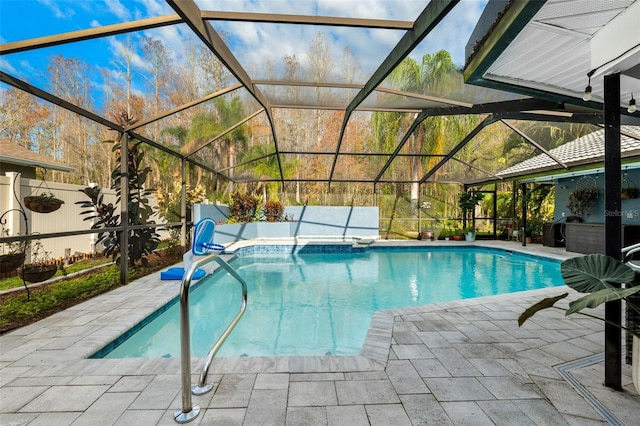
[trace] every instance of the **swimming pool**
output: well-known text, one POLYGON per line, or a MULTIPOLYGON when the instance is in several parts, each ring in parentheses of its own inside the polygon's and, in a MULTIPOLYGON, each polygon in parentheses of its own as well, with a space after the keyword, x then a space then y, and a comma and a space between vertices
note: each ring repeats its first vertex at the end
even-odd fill
MULTIPOLYGON (((256 246, 239 250, 230 264, 243 276, 248 285, 248 306, 245 314, 218 353, 218 357, 302 355, 353 355, 359 353, 375 310, 418 305, 563 285, 558 261, 494 249, 467 247, 392 248, 388 247, 355 249, 348 245, 320 246, 309 245, 297 249, 268 246, 256 246)), ((241 286, 221 270, 205 278, 193 286, 190 298, 192 356, 204 357, 238 310, 241 286)), ((93 357, 108 358, 141 357, 174 357, 180 355, 179 328, 179 304, 173 301, 138 327, 101 350, 93 357)))

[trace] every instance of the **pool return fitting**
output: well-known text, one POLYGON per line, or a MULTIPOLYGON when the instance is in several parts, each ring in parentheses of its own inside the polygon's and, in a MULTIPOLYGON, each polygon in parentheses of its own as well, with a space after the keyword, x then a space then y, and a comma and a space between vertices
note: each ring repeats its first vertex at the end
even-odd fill
POLYGON ((182 408, 174 412, 174 420, 178 423, 186 423, 195 419, 200 414, 200 407, 192 404, 192 394, 201 395, 208 392, 213 388, 213 384, 206 384, 208 372, 214 357, 224 342, 244 313, 247 305, 247 285, 243 279, 226 261, 218 256, 224 251, 224 246, 212 243, 214 235, 215 223, 211 218, 204 218, 195 225, 192 249, 183 256, 185 268, 185 273, 182 279, 180 291, 180 320, 181 354, 182 408), (191 364, 190 341, 189 306, 189 293, 191 281, 196 270, 214 260, 242 285, 242 297, 241 308, 222 335, 215 343, 205 359, 199 378, 198 386, 191 387, 191 364))

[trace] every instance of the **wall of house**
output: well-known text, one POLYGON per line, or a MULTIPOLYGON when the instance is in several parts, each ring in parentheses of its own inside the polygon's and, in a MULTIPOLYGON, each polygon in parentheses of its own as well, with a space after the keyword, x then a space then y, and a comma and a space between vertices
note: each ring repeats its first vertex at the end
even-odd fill
MULTIPOLYGON (((577 186, 581 186, 585 184, 595 184, 599 191, 599 196, 589 214, 583 217, 584 223, 604 223, 605 219, 605 209, 604 207, 605 199, 604 176, 601 172, 600 174, 590 175, 585 180, 583 177, 565 178, 559 180, 555 188, 555 215, 554 219, 557 221, 572 214, 566 206, 571 192, 575 190, 577 186)), ((613 214, 619 214, 622 219, 622 224, 627 225, 640 225, 640 198, 634 199, 622 199, 621 212, 613 212, 613 214)), ((640 169, 633 169, 623 173, 627 173, 627 182, 623 183, 623 187, 634 186, 640 187, 640 169)))

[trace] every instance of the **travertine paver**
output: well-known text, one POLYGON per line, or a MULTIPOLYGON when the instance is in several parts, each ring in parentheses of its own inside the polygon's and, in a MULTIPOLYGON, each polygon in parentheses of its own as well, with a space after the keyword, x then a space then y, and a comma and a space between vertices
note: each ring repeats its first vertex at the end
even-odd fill
POLYGON ((165 411, 161 410, 128 410, 122 414, 114 424, 114 426, 128 426, 132 425, 141 426, 151 426, 155 425, 159 422, 165 411))
POLYGON ((429 387, 438 401, 465 401, 488 400, 496 399, 492 393, 479 382, 478 378, 472 377, 453 377, 449 378, 427 378, 426 382, 429 387))
POLYGON ((442 407, 455 425, 470 426, 485 426, 496 425, 491 419, 481 408, 476 401, 456 401, 454 402, 442 402, 442 407))
MULTIPOLYGON (((82 411, 87 410, 108 388, 108 386, 54 386, 49 388, 30 402, 17 411, 26 412, 53 412, 82 411)), ((22 388, 14 387, 13 391, 22 391, 22 388)))
MULTIPOLYGON (((326 409, 325 407, 291 407, 285 411, 287 411, 286 418, 286 424, 291 425, 325 425, 328 423, 326 409)), ((274 424, 280 424, 279 422, 274 424)))
POLYGON ((339 426, 343 425, 350 426, 365 426, 369 424, 366 412, 363 405, 347 405, 345 406, 330 406, 326 407, 327 415, 327 424, 330 426, 339 426))
POLYGON ((429 390, 423 380, 409 360, 390 360, 387 365, 386 371, 397 394, 412 394, 429 393, 429 390))
POLYGON ((367 405, 365 408, 371 425, 378 426, 386 426, 390 425, 399 426, 411 426, 411 422, 401 404, 385 404, 383 405, 367 405))
POLYGON ((333 381, 321 381, 319 382, 291 382, 289 389, 289 397, 288 406, 320 406, 337 405, 336 387, 333 381))
POLYGON ((255 374, 239 375, 233 374, 224 376, 217 389, 210 403, 210 407, 217 408, 226 408, 247 407, 250 399, 256 375, 255 374))
POLYGON ((512 401, 507 400, 505 401, 477 401, 478 405, 482 410, 491 420, 496 425, 510 426, 515 425, 527 426, 528 425, 533 426, 537 424, 525 415, 512 401))
POLYGON ((365 380, 355 381, 336 382, 336 387, 339 404, 343 405, 356 404, 371 404, 394 403, 400 402, 398 396, 389 380, 365 380))
POLYGON ((10 387, 0 388, 0 412, 7 413, 16 412, 28 403, 49 389, 49 386, 31 386, 27 387, 22 387, 18 388, 10 387))
POLYGON ((137 397, 131 404, 131 408, 139 410, 156 409, 168 409, 170 405, 179 392, 179 386, 180 382, 176 376, 158 375, 149 384, 137 397))
POLYGON ((207 409, 202 416, 201 422, 205 425, 211 424, 212 425, 225 425, 227 426, 242 425, 245 417, 246 409, 242 408, 230 409, 207 409))
MULTIPOLYGON (((369 425, 447 425, 520 424, 524 425, 603 424, 603 417, 556 372, 554 366, 602 351, 602 322, 589 319, 565 318, 563 312, 543 311, 520 329, 515 318, 526 307, 546 296, 560 293, 551 289, 507 295, 396 309, 376 313, 360 356, 338 357, 222 358, 214 360, 207 382, 214 384, 214 392, 193 397, 193 404, 201 406, 201 414, 191 425, 369 425)), ((182 404, 179 358, 90 360, 86 358, 178 294, 178 282, 161 282, 151 276, 0 337, 0 424, 59 425, 175 425, 173 414, 182 404)), ((629 366, 623 366, 625 392, 614 392, 602 386, 603 367, 601 362, 578 369, 571 374, 624 424, 634 425, 640 416, 640 397, 630 388, 629 366)), ((528 251, 545 251, 561 259, 566 253, 557 249, 532 246, 528 251)), ((488 245, 519 249, 518 244, 488 241, 488 245)), ((196 381, 201 360, 193 360, 192 381, 196 381)), ((435 243, 407 242, 416 246, 435 243)))
POLYGON ((83 425, 92 426, 98 424, 114 424, 128 408, 138 395, 138 393, 132 392, 125 392, 121 393, 115 392, 111 393, 105 393, 97 400, 85 411, 78 418, 74 423, 79 426, 83 425))
POLYGON ((287 411, 287 390, 273 389, 266 390, 264 389, 254 389, 251 395, 247 409, 245 419, 245 423, 258 425, 263 424, 284 424, 287 411))
POLYGON ((289 381, 290 375, 287 373, 283 373, 281 374, 258 374, 254 385, 254 389, 288 389, 289 385, 289 381))

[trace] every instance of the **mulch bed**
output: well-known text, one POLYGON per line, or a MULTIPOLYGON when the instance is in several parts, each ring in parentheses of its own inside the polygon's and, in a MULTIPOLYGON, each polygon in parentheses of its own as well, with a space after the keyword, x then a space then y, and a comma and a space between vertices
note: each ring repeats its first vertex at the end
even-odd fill
MULTIPOLYGON (((57 312, 61 311, 99 295, 120 287, 120 283, 113 283, 115 284, 101 292, 89 295, 91 296, 83 295, 62 301, 53 308, 38 313, 28 318, 10 319, 8 323, 0 325, 0 335, 8 332, 33 323, 45 318, 57 312)), ((168 251, 164 251, 161 256, 148 256, 149 265, 145 269, 147 273, 152 273, 170 266, 182 261, 182 256, 178 250, 172 252, 168 251)), ((0 305, 16 298, 24 298, 26 303, 27 293, 23 287, 21 291, 17 291, 0 295, 0 305)), ((47 285, 30 287, 30 292, 32 300, 37 295, 49 292, 47 285)), ((101 270, 86 273, 84 277, 100 274, 101 270)), ((64 280, 58 280, 56 285, 66 281, 64 280)))

